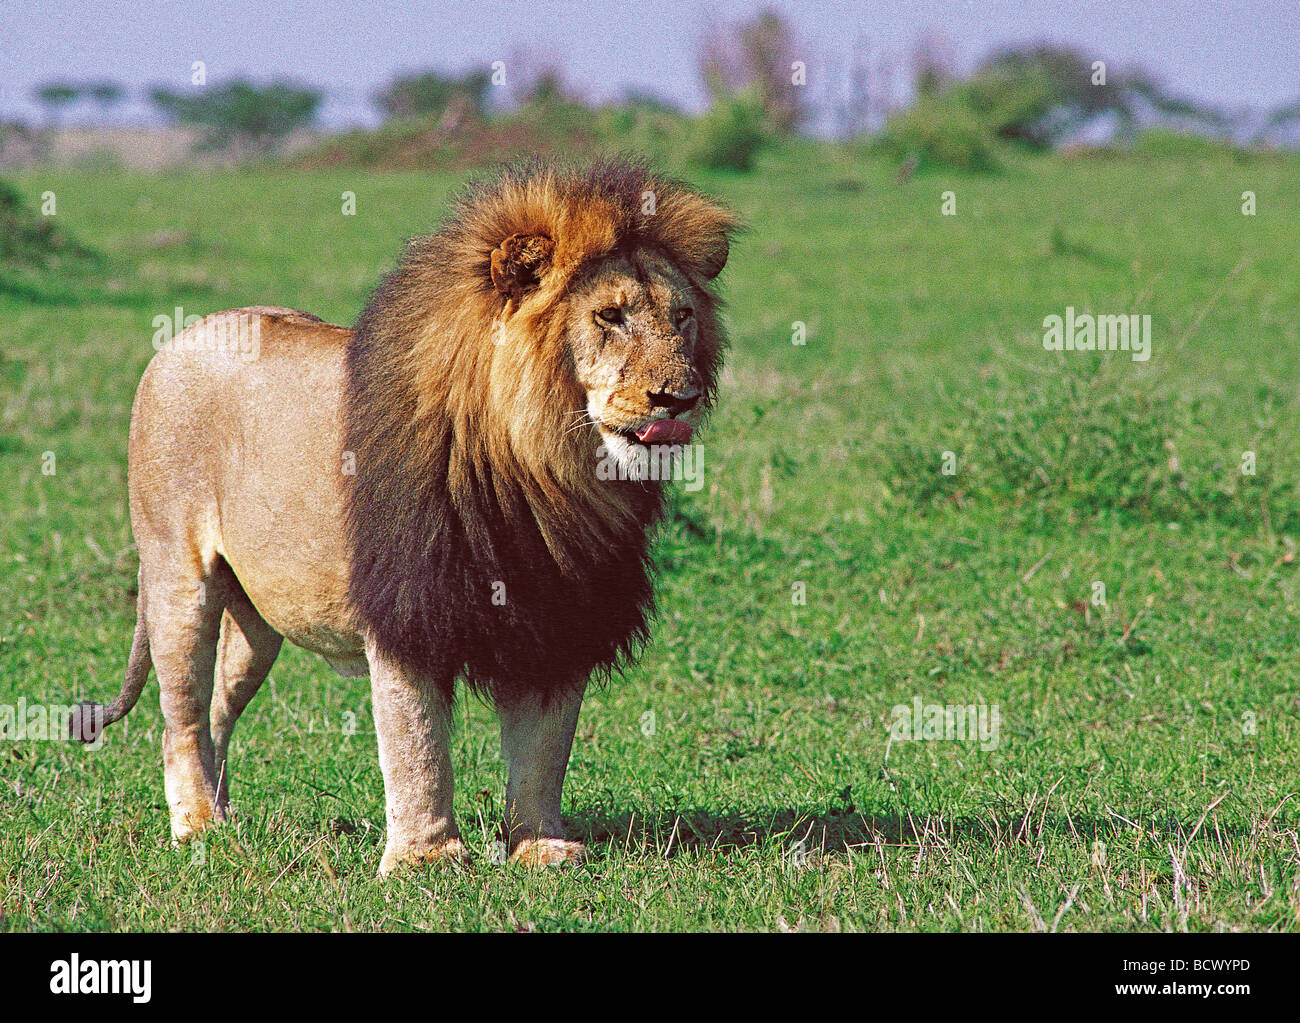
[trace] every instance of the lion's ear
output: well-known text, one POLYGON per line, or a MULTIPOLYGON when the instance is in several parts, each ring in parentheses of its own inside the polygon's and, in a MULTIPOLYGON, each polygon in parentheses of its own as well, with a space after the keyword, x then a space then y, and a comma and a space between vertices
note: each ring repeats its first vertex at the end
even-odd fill
POLYGON ((683 191, 662 204, 651 225, 662 245, 675 255, 679 264, 689 274, 705 282, 711 281, 721 273, 729 257, 729 239, 736 231, 738 226, 735 217, 723 207, 699 195, 683 191))
POLYGON ((508 237, 492 252, 490 262, 490 277, 496 290, 517 302, 525 292, 537 286, 549 267, 555 243, 546 235, 517 233, 508 237))
POLYGON ((717 277, 725 266, 729 255, 729 241, 724 233, 720 232, 702 246, 701 253, 701 260, 702 272, 709 281, 717 277))

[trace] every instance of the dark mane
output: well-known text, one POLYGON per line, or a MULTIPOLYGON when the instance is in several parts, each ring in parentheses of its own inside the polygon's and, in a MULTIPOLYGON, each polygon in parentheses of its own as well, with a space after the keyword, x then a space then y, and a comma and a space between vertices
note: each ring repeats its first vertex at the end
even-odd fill
POLYGON ((562 297, 579 269, 623 246, 654 246, 684 272, 698 296, 703 376, 711 394, 724 341, 711 288, 735 221, 713 202, 630 161, 608 161, 580 170, 537 163, 516 167, 468 188, 439 232, 413 242, 362 312, 348 349, 343 437, 357 468, 346 500, 351 567, 349 597, 360 624, 387 655, 449 692, 457 675, 491 699, 582 685, 592 673, 605 676, 644 642, 653 601, 647 545, 663 505, 660 484, 596 479, 593 438, 567 428, 584 402, 563 340, 562 297), (515 232, 546 234, 555 243, 544 286, 517 307, 492 286, 489 270, 493 250, 515 232), (506 353, 493 341, 499 320, 508 316, 526 341, 506 353), (653 197, 652 216, 643 214, 647 194, 653 197))

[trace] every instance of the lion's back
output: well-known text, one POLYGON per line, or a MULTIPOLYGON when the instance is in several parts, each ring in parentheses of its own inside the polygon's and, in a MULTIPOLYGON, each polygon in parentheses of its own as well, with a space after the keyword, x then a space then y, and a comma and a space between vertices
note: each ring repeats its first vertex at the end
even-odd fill
POLYGON ((154 356, 141 381, 133 410, 129 446, 129 489, 138 545, 171 545, 179 535, 205 560, 223 556, 264 616, 280 631, 312 649, 310 618, 340 619, 347 560, 343 538, 343 484, 348 471, 343 450, 341 409, 348 330, 305 313, 276 307, 251 307, 214 314, 185 330, 154 356))

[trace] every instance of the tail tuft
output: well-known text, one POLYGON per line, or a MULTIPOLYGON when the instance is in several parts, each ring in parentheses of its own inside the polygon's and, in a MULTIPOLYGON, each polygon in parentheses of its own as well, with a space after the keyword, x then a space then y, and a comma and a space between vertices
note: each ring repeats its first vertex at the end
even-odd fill
POLYGON ((76 707, 69 721, 70 737, 88 746, 96 746, 105 727, 123 718, 136 704, 144 687, 152 664, 148 643, 143 601, 141 601, 130 655, 122 689, 117 698, 108 707, 92 702, 84 702, 76 707))
POLYGON ((70 738, 85 745, 92 745, 98 742, 106 722, 106 708, 102 705, 87 701, 80 704, 75 708, 69 720, 69 728, 70 738))

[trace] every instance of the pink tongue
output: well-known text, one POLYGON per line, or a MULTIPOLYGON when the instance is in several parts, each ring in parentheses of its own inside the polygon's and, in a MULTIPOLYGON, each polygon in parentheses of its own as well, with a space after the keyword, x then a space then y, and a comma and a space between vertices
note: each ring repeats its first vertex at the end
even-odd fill
POLYGON ((679 445, 689 443, 693 433, 693 427, 685 421, 674 419, 660 419, 654 421, 637 432, 637 437, 642 443, 651 444, 679 445))

